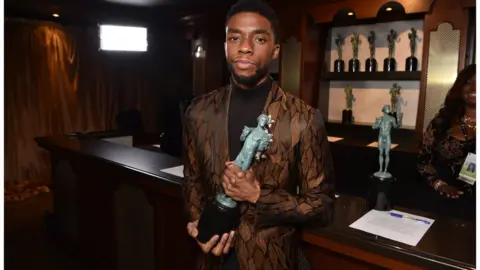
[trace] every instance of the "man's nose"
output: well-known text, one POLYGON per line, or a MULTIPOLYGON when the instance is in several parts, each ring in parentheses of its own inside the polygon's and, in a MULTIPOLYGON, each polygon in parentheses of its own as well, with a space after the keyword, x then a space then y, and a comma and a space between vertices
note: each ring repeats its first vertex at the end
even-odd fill
POLYGON ((253 51, 253 46, 252 42, 248 39, 243 39, 241 42, 239 49, 240 52, 245 54, 250 53, 253 51))

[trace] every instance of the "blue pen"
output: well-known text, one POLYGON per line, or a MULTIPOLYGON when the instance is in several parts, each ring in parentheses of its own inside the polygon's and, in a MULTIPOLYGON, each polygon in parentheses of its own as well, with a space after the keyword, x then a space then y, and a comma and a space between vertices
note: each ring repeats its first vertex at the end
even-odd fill
POLYGON ((430 225, 431 223, 429 221, 421 219, 408 216, 405 216, 401 214, 390 212, 389 211, 389 215, 393 217, 405 219, 415 220, 416 221, 421 222, 425 224, 430 225))

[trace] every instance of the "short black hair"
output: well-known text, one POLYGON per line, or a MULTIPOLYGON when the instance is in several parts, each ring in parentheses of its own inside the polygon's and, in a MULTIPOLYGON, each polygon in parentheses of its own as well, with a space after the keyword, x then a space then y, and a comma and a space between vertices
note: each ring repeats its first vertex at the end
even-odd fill
POLYGON ((256 13, 266 18, 270 22, 273 31, 275 44, 279 44, 279 21, 277 16, 274 10, 266 3, 262 0, 240 0, 232 6, 227 14, 225 25, 227 24, 231 17, 239 13, 245 12, 249 12, 256 13))

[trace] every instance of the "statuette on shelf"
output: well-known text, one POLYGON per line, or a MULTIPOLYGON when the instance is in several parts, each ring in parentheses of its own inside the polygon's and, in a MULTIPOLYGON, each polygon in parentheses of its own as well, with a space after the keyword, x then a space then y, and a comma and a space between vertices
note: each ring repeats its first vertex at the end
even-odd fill
POLYGON ((348 85, 344 90, 345 91, 346 107, 343 111, 342 114, 342 123, 345 124, 352 124, 354 121, 353 113, 352 108, 353 110, 353 104, 356 100, 356 99, 353 93, 353 89, 352 86, 348 85))
POLYGON ((409 42, 410 46, 410 50, 411 54, 406 60, 405 70, 409 72, 417 71, 418 65, 418 60, 415 56, 416 47, 416 43, 418 38, 416 29, 412 27, 410 33, 408 33, 409 42))
POLYGON ((396 61, 394 57, 395 48, 395 44, 397 41, 398 35, 396 31, 392 29, 388 33, 387 37, 388 49, 388 56, 384 61, 384 67, 383 71, 386 72, 392 72, 396 71, 396 61))
POLYGON ((401 86, 396 83, 395 82, 390 90, 391 100, 391 105, 392 111, 391 115, 396 118, 397 124, 399 128, 402 124, 403 117, 402 106, 406 106, 407 102, 403 100, 403 99, 401 95, 401 86))
POLYGON ((366 59, 365 67, 365 71, 368 72, 376 72, 377 70, 377 62, 375 58, 375 47, 376 35, 374 31, 370 31, 370 33, 367 39, 368 39, 370 55, 369 58, 366 59))
POLYGON ((358 59, 358 53, 359 45, 361 42, 359 33, 354 32, 352 36, 350 41, 351 41, 353 53, 353 58, 349 60, 349 72, 359 72, 360 70, 360 62, 358 59))
POLYGON ((343 51, 344 39, 339 33, 335 38, 335 44, 338 56, 338 59, 334 61, 334 72, 344 72, 345 66, 345 64, 343 58, 343 51))

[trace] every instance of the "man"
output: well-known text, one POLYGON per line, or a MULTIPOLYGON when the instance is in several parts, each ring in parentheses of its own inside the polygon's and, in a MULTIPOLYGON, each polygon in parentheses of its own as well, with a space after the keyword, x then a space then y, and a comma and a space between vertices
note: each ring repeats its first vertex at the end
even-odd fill
POLYGON ((185 116, 184 143, 184 193, 190 220, 187 226, 188 233, 194 238, 198 236, 197 225, 207 199, 223 192, 240 203, 241 219, 235 232, 214 236, 207 244, 198 243, 204 253, 199 260, 198 269, 221 269, 264 270, 297 269, 298 236, 295 229, 298 225, 313 224, 327 224, 333 217, 334 190, 333 169, 328 142, 321 114, 297 98, 286 93, 269 77, 268 64, 279 56, 278 21, 273 10, 260 0, 244 0, 234 5, 227 16, 225 50, 227 62, 231 73, 231 84, 194 99, 185 116), (273 141, 265 153, 265 159, 253 162, 250 170, 243 172, 230 161, 238 155, 242 146, 240 139, 244 126, 257 127, 257 117, 263 113, 270 115, 274 121, 270 130, 273 134, 273 141), (297 195, 297 186, 301 190, 297 195))

